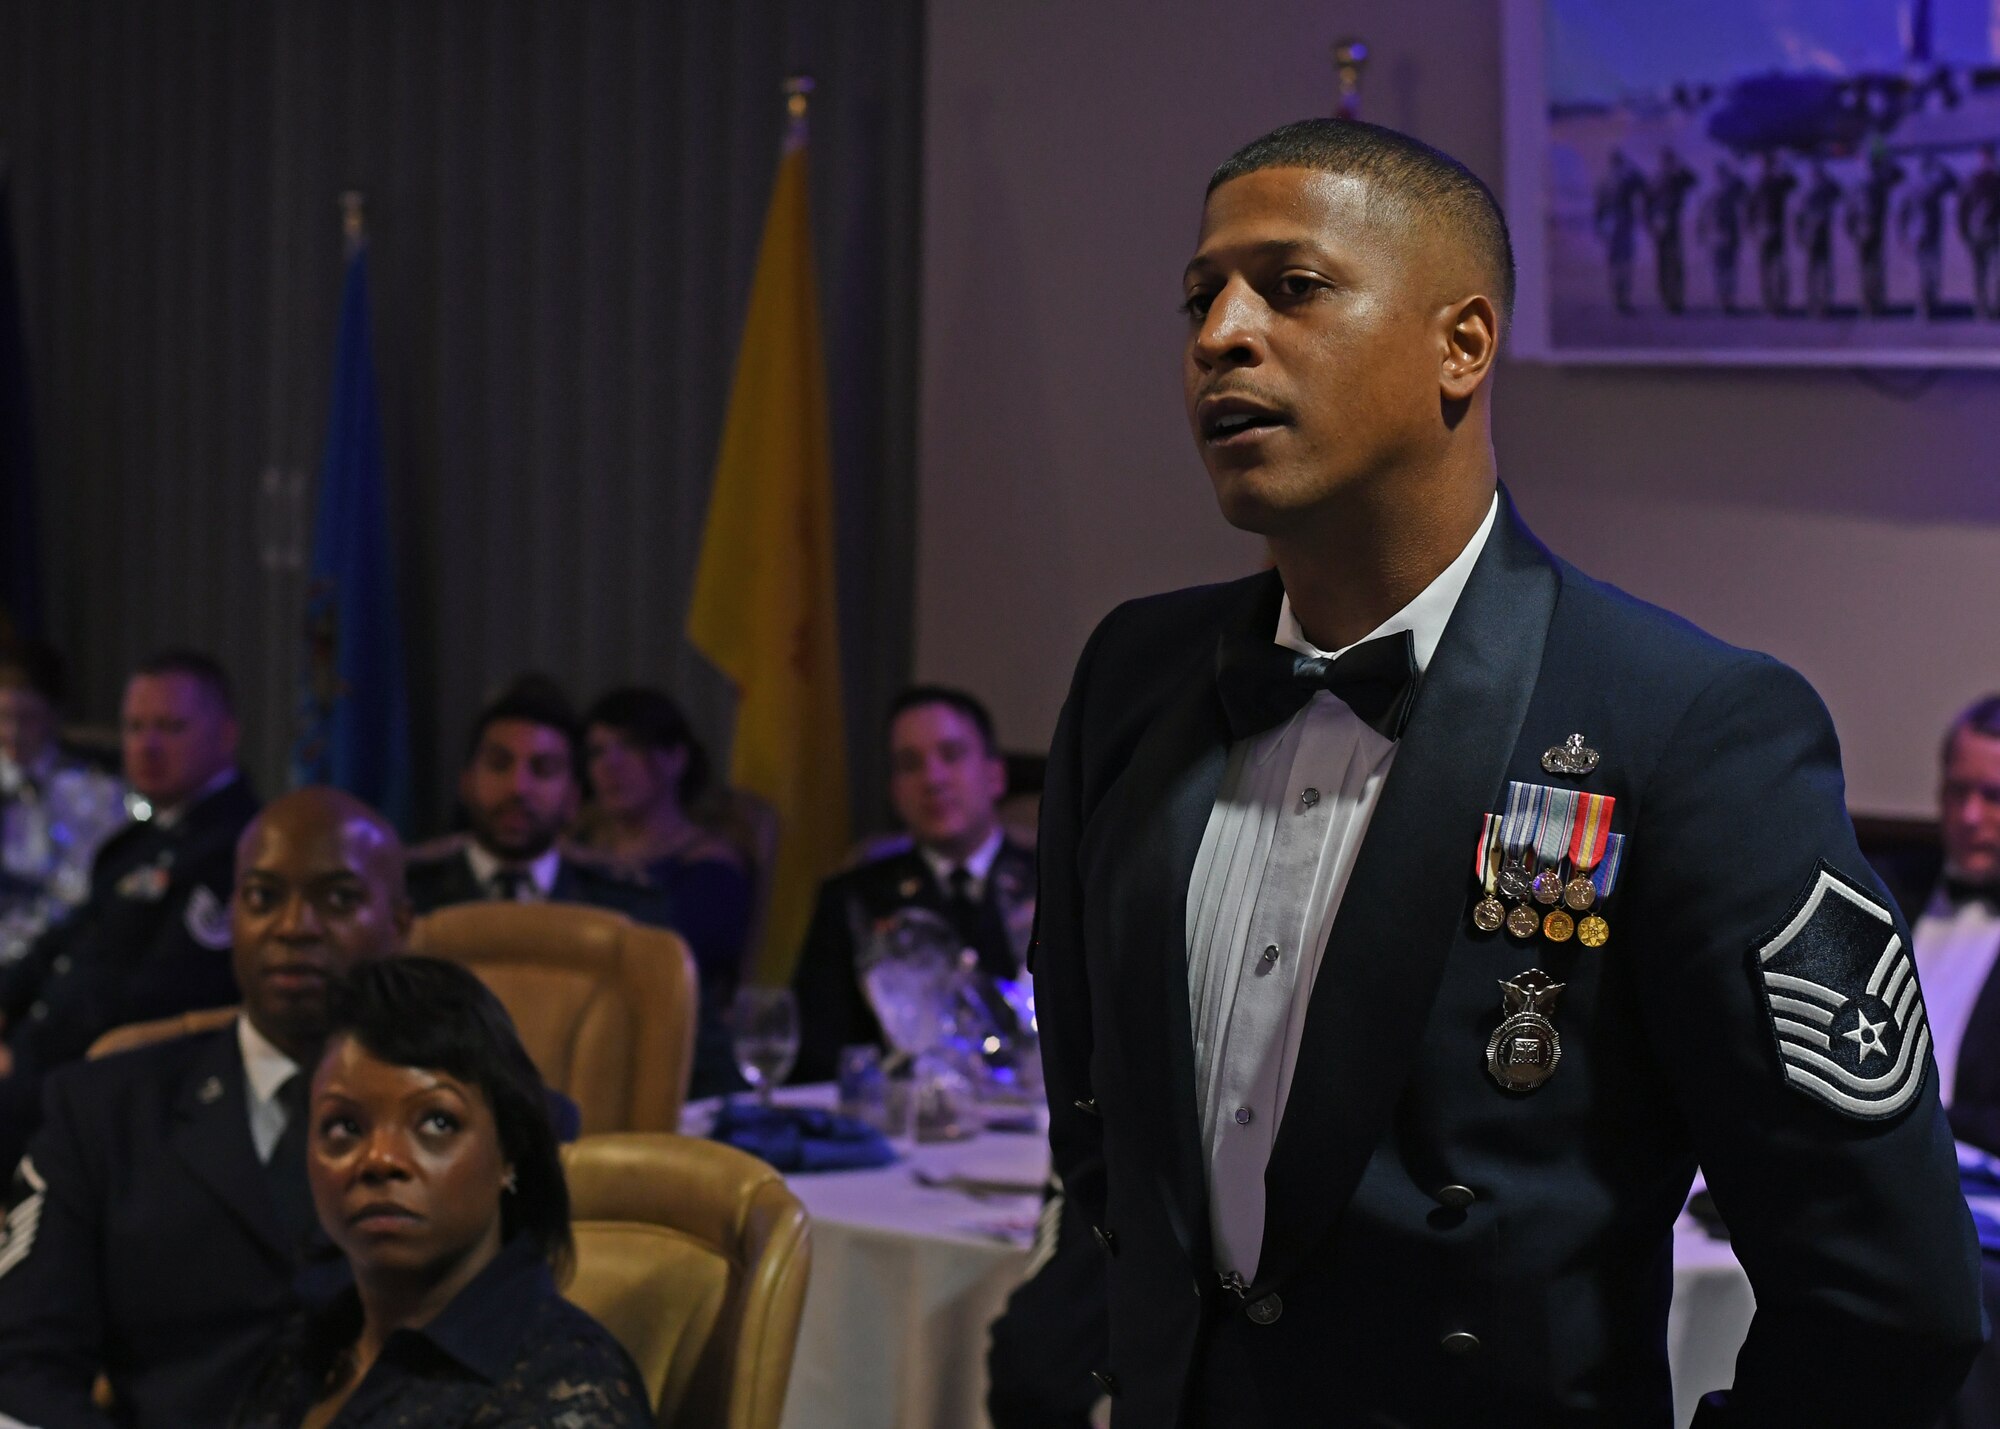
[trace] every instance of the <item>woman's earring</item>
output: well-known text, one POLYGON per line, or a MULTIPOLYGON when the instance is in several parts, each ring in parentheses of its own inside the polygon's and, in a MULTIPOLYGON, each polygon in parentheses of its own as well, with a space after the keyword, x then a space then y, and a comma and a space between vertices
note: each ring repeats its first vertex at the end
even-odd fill
POLYGON ((517 1176, 516 1171, 509 1169, 503 1180, 503 1188, 506 1193, 514 1193, 518 1191, 517 1176))

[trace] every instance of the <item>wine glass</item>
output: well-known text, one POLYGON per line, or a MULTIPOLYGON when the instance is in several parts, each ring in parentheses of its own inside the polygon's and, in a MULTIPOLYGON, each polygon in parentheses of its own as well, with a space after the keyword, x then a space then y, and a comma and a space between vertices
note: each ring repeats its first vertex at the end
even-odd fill
POLYGON ((747 986, 737 992, 732 1013, 732 1044, 735 1061, 745 1080, 755 1089, 760 1106, 768 1108, 772 1103, 772 1090, 788 1077, 798 1054, 800 1037, 797 1001, 790 988, 747 986))

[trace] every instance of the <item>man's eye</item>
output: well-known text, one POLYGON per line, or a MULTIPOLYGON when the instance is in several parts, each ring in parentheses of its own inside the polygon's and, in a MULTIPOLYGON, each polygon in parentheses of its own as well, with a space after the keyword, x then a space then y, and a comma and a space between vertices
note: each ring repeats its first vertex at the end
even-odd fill
POLYGON ((1197 318, 1205 316, 1213 301, 1213 295, 1206 292, 1196 291, 1186 295, 1179 309, 1190 318, 1197 318))
POLYGON ((460 1124, 457 1118, 448 1112, 434 1111, 424 1117, 422 1125, 426 1129, 443 1134, 448 1134, 458 1130, 460 1124))
POLYGON ((1305 275, 1287 274, 1280 279, 1278 286, 1281 294, 1294 299, 1307 297, 1319 289, 1320 283, 1315 279, 1305 275))
POLYGON ((337 889, 330 892, 326 898, 327 906, 334 911, 343 912, 353 911, 362 901, 358 891, 350 889, 337 889))
POLYGON ((332 1114, 323 1118, 319 1124, 319 1134, 322 1140, 331 1142, 350 1138, 359 1134, 358 1127, 351 1117, 341 1114, 332 1114))

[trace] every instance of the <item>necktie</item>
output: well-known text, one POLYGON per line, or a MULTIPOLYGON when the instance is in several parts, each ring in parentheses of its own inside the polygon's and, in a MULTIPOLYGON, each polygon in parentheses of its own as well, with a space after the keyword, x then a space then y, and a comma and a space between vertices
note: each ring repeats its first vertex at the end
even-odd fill
POLYGON ((949 888, 948 917, 965 944, 978 953, 982 970, 992 977, 1012 980, 1018 973, 1003 924, 996 911, 972 895, 973 874, 961 864, 952 869, 946 880, 949 888))
POLYGON ((286 1123, 264 1168, 278 1222, 288 1248, 297 1250, 316 1220, 306 1170, 306 1149, 308 1128, 310 1079, 305 1072, 296 1072, 280 1086, 275 1100, 285 1109, 286 1123))
POLYGON ((1233 738, 1241 739, 1283 723, 1323 689, 1343 701, 1369 726, 1392 741, 1400 738, 1410 714, 1418 684, 1413 635, 1407 630, 1361 642, 1332 659, 1303 655, 1267 640, 1224 652, 1217 674, 1218 686, 1233 738))
POLYGON ((522 901, 525 893, 531 886, 532 880, 526 872, 512 869, 502 869, 494 874, 490 886, 493 899, 499 901, 522 901))

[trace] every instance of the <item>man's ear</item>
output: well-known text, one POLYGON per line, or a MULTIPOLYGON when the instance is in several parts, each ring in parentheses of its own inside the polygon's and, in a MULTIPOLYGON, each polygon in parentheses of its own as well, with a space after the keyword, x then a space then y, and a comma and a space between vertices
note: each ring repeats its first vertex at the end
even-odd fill
POLYGON ((1442 399, 1454 404, 1468 401, 1491 371, 1499 348, 1499 321, 1495 303, 1481 294, 1456 301, 1441 314, 1443 336, 1440 384, 1442 399))

